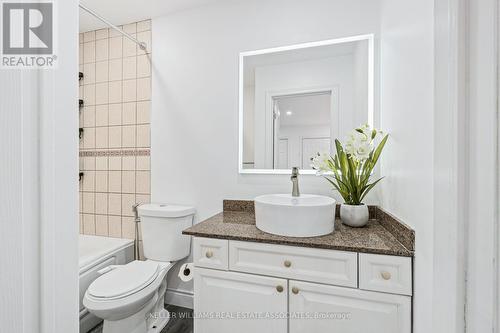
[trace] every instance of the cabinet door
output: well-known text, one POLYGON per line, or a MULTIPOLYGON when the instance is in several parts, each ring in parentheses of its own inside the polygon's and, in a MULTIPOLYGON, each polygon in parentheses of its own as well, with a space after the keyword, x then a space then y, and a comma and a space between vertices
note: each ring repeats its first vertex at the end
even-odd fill
POLYGON ((194 276, 194 308, 195 314, 194 327, 196 333, 249 333, 264 332, 287 333, 287 293, 288 289, 287 280, 240 273, 220 271, 195 267, 194 276))
POLYGON ((318 332, 343 333, 411 333, 411 297, 374 292, 295 281, 289 281, 289 308, 290 314, 289 333, 318 332))

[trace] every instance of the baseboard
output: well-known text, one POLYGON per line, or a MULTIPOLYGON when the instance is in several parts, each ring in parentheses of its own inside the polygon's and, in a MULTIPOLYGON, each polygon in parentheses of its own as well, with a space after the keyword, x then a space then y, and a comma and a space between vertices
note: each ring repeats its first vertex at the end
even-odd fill
POLYGON ((193 309, 193 293, 180 290, 167 289, 165 296, 165 303, 168 304, 186 308, 193 309))

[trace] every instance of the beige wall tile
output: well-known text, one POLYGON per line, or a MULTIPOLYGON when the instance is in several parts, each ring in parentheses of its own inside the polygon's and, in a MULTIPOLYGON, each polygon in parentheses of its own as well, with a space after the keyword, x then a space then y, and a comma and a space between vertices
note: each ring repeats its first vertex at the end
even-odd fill
POLYGON ((109 82, 109 103, 121 103, 122 101, 122 81, 111 81, 113 82, 109 82))
POLYGON ((122 104, 118 103, 116 104, 109 104, 109 124, 110 126, 117 125, 121 125, 122 123, 122 104))
POLYGON ((95 31, 88 31, 83 33, 83 42, 90 42, 95 40, 95 31))
POLYGON ((133 217, 122 217, 122 237, 124 238, 131 239, 135 239, 135 221, 133 217))
POLYGON ((150 203, 150 195, 144 194, 136 194, 136 203, 141 204, 150 203))
POLYGON ((122 235, 121 216, 108 216, 109 234, 110 237, 114 237, 118 238, 122 237, 122 235))
POLYGON ((95 76, 96 76, 95 80, 99 83, 106 82, 109 80, 109 70, 108 61, 102 61, 96 63, 96 67, 95 72, 96 72, 95 76))
POLYGON ((121 188, 122 193, 135 193, 135 171, 122 171, 122 190, 121 188))
MULTIPOLYGON (((96 40, 101 39, 105 39, 109 37, 108 29, 100 29, 95 32, 95 36, 96 40)), ((146 28, 145 30, 147 30, 146 28)))
POLYGON ((124 80, 131 79, 135 79, 137 76, 137 61, 135 56, 131 57, 129 57, 123 58, 123 78, 124 80))
POLYGON ((122 80, 123 76, 122 65, 122 60, 123 59, 119 58, 117 59, 113 59, 109 61, 109 80, 111 81, 122 80))
POLYGON ((136 166, 137 170, 143 171, 147 171, 150 170, 150 156, 137 156, 136 159, 136 166))
MULTIPOLYGON (((79 144, 81 149, 94 150, 130 150, 150 147, 151 89, 151 56, 139 50, 137 45, 110 29, 102 29, 78 35, 82 42, 79 46, 79 71, 84 72, 84 80, 79 82, 79 95, 84 101, 86 107, 79 112, 80 124, 85 130, 83 137, 79 144)), ((131 207, 136 202, 143 203, 150 202, 150 156, 112 155, 111 156, 81 157, 80 169, 85 170, 86 176, 80 183, 79 203, 80 207, 80 232, 105 236, 134 238, 135 224, 131 207)), ((151 48, 151 19, 125 25, 124 30, 148 44, 148 52, 151 48)))
POLYGON ((120 37, 114 37, 109 39, 109 59, 113 59, 122 58, 123 43, 123 39, 120 35, 120 37))
POLYGON ((139 101, 141 102, 137 102, 137 124, 145 124, 150 123, 150 114, 151 102, 149 101, 139 101))
POLYGON ((97 156, 96 159, 96 170, 108 170, 108 157, 106 156, 97 156))
POLYGON ((150 55, 139 55, 137 58, 137 77, 139 78, 146 77, 150 77, 151 75, 151 64, 150 55))
POLYGON ((132 171, 136 169, 136 157, 134 156, 123 156, 122 159, 122 170, 127 170, 132 171))
POLYGON ((150 126, 148 125, 137 125, 137 147, 150 147, 150 126))
POLYGON ((109 171, 108 176, 108 182, 109 192, 118 193, 120 193, 122 189, 121 178, 121 171, 109 171))
POLYGON ((136 126, 134 125, 130 125, 128 126, 122 126, 122 148, 135 148, 136 146, 136 126))
POLYGON ((121 170, 122 158, 121 156, 109 156, 109 170, 112 171, 119 171, 121 170))
POLYGON ((95 41, 91 42, 85 43, 83 44, 84 52, 84 64, 96 62, 95 61, 95 41))
POLYGON ((151 20, 145 20, 143 21, 137 22, 137 32, 145 31, 147 30, 151 30, 151 20))
MULTIPOLYGON (((137 37, 136 38, 141 42, 142 42, 146 43, 147 47, 147 52, 150 53, 151 51, 151 31, 145 31, 137 33, 137 37)), ((140 50, 138 45, 136 49, 140 50)), ((139 52, 143 52, 142 50, 139 52)))
POLYGON ((122 136, 122 130, 121 126, 111 126, 113 127, 109 127, 109 148, 121 148, 122 136))
POLYGON ((83 110, 84 127, 94 127, 95 125, 95 106, 86 106, 88 107, 84 107, 83 110))
POLYGON ((150 78, 140 78, 142 79, 137 79, 137 100, 150 100, 151 98, 151 82, 150 78))
POLYGON ((98 214, 107 215, 108 213, 108 193, 96 193, 95 196, 95 213, 98 214))
POLYGON ((94 214, 95 202, 95 196, 93 192, 83 192, 82 197, 83 195, 83 203, 82 212, 86 214, 94 214))
POLYGON ((86 128, 84 129, 83 138, 83 147, 86 149, 94 149, 95 147, 95 128, 86 128))
POLYGON ((78 47, 78 64, 80 65, 84 63, 83 58, 83 43, 81 43, 78 47))
POLYGON ((134 216, 134 213, 132 207, 135 203, 135 194, 122 194, 122 210, 121 215, 124 216, 134 216))
POLYGON ((96 64, 94 63, 83 64, 83 74, 84 72, 83 83, 84 85, 89 84, 94 84, 96 81, 96 64))
POLYGON ((84 173, 82 188, 83 191, 93 192, 95 189, 95 171, 85 171, 84 173))
POLYGON ((108 230, 108 216, 106 215, 96 215, 95 218, 96 231, 96 235, 101 236, 108 236, 109 231, 108 230))
POLYGON ((84 234, 91 235, 95 235, 96 230, 95 229, 95 215, 91 214, 83 214, 83 230, 84 234))
POLYGON ((93 156, 87 156, 83 157, 83 170, 87 170, 85 171, 91 170, 95 170, 96 165, 96 158, 93 156))
POLYGON ((108 50, 108 39, 102 39, 96 41, 96 61, 101 61, 108 60, 109 51, 108 50))
MULTIPOLYGON (((136 43, 126 38, 124 38, 123 41, 123 57, 136 56, 137 54, 137 47, 136 43)), ((135 38, 136 36, 136 34, 131 34, 131 36, 135 38)))
POLYGON ((85 44, 81 43, 79 45, 79 63, 80 65, 84 63, 84 45, 85 44))
POLYGON ((96 117, 95 125, 98 126, 108 126, 108 104, 104 104, 102 105, 97 105, 95 111, 95 119, 96 117))
POLYGON ((96 130, 96 148, 99 149, 104 149, 108 148, 108 127, 97 127, 96 130))
POLYGON ((91 84, 89 85, 85 85, 84 88, 84 95, 83 97, 84 101, 84 105, 91 106, 91 105, 95 105, 95 84, 91 84))
POLYGON ((96 185, 95 185, 97 193, 98 192, 108 192, 108 172, 109 171, 105 170, 98 171, 100 170, 96 171, 96 185))
POLYGON ((137 93, 137 81, 135 80, 124 80, 123 83, 123 101, 126 102, 131 102, 136 101, 137 93))
POLYGON ((136 123, 136 103, 134 102, 130 102, 128 103, 124 103, 122 106, 122 124, 127 125, 131 125, 136 123))
POLYGON ((84 41, 84 33, 79 33, 79 42, 81 45, 84 41))
POLYGON ((150 172, 148 171, 137 171, 136 174, 136 193, 141 194, 149 194, 150 192, 150 172))
POLYGON ((123 196, 119 193, 109 193, 108 198, 109 201, 108 206, 108 214, 111 215, 121 215, 121 196, 123 196))
POLYGON ((137 27, 136 29, 137 24, 135 23, 131 23, 129 24, 123 25, 123 31, 130 34, 135 34, 137 31, 137 27))
POLYGON ((108 83, 99 83, 97 84, 96 85, 96 104, 108 104, 108 83))
MULTIPOLYGON (((109 31, 109 35, 110 39, 111 37, 122 36, 122 34, 115 30, 110 28, 109 31)), ((119 25, 121 26, 116 26, 120 29, 123 29, 123 26, 119 25)))

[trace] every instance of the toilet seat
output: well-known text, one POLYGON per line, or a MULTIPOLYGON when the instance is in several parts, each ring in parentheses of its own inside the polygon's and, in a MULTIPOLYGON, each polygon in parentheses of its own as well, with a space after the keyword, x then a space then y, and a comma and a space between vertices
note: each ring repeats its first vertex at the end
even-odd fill
POLYGON ((157 277, 160 271, 160 266, 155 261, 133 261, 126 265, 118 267, 96 279, 89 287, 87 292, 90 297, 96 300, 114 300, 121 299, 136 293, 150 285, 157 277))

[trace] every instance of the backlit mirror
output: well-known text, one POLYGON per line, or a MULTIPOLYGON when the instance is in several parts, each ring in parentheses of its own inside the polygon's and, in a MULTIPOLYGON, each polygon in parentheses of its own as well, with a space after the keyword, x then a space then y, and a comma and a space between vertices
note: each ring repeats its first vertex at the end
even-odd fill
POLYGON ((241 53, 240 60, 239 161, 240 173, 289 173, 292 167, 300 167, 302 173, 315 173, 310 166, 310 159, 319 152, 333 152, 335 138, 344 138, 348 132, 359 125, 373 122, 373 35, 365 35, 241 53))

